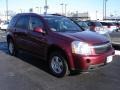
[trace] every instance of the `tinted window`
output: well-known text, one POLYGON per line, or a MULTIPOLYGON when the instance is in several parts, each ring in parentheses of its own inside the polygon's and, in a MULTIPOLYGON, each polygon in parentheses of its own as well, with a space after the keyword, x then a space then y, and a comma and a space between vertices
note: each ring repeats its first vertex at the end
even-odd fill
POLYGON ((111 22, 112 23, 108 23, 112 26, 116 25, 115 24, 111 22))
POLYGON ((79 25, 84 27, 88 27, 88 25, 84 22, 81 21, 77 23, 79 24, 79 25))
POLYGON ((94 22, 96 26, 101 26, 103 25, 99 22, 94 22))
POLYGON ((120 25, 119 23, 115 22, 113 23, 116 25, 120 25))
POLYGON ((33 30, 34 28, 39 27, 43 28, 43 24, 40 18, 38 17, 31 17, 30 22, 30 29, 33 30))
POLYGON ((108 24, 104 22, 102 22, 100 23, 104 26, 107 26, 108 24))
POLYGON ((29 23, 29 17, 27 16, 21 16, 16 23, 16 27, 19 28, 24 29, 28 29, 29 23))
POLYGON ((91 22, 86 22, 88 26, 93 26, 95 24, 91 22))
POLYGON ((13 17, 10 22, 8 27, 13 27, 15 24, 18 16, 17 15, 13 17))
POLYGON ((76 31, 74 32, 78 31, 82 31, 79 26, 69 19, 64 17, 54 17, 50 16, 52 17, 45 17, 46 21, 47 19, 48 24, 51 29, 51 30, 60 32, 73 31, 73 32, 76 31))
POLYGON ((99 22, 90 22, 92 21, 88 22, 90 21, 86 22, 88 26, 100 26, 101 28, 102 24, 99 22))
POLYGON ((107 26, 113 26, 115 24, 108 22, 101 22, 102 25, 107 26))

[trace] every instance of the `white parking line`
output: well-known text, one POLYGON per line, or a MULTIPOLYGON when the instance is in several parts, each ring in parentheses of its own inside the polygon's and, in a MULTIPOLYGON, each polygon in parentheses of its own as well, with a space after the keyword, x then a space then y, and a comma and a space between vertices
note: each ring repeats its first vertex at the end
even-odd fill
POLYGON ((115 55, 120 55, 120 51, 116 50, 115 51, 115 55))

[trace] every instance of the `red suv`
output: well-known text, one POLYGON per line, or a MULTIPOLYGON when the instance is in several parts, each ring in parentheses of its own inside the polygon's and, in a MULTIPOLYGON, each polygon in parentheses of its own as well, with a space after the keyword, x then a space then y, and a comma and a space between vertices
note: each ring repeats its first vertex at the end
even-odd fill
POLYGON ((52 74, 58 77, 62 77, 70 73, 69 72, 69 71, 74 70, 88 71, 88 70, 96 68, 104 65, 112 61, 112 57, 114 53, 114 49, 112 47, 111 43, 104 37, 100 35, 90 31, 84 31, 76 24, 72 21, 66 17, 58 15, 40 15, 42 16, 32 13, 21 13, 23 14, 18 14, 12 18, 8 27, 7 32, 7 39, 9 54, 14 55, 20 50, 24 50, 29 52, 39 57, 43 60, 47 60, 49 64, 50 72, 51 70, 52 74))

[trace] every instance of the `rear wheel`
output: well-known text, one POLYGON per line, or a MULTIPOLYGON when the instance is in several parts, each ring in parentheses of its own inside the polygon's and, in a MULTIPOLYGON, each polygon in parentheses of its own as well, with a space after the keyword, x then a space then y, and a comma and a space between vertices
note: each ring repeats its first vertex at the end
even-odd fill
POLYGON ((64 76, 69 74, 68 66, 65 58, 60 52, 55 52, 50 55, 49 66, 52 73, 54 75, 58 77, 64 77, 64 76))
POLYGON ((11 56, 12 55, 16 55, 17 51, 17 48, 16 50, 15 45, 12 39, 11 39, 9 40, 8 41, 8 50, 11 56))

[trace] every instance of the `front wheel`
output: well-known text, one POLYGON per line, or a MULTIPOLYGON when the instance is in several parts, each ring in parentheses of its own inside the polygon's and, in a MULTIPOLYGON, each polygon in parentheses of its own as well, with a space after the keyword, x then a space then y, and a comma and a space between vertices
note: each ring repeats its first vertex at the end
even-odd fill
POLYGON ((68 74, 69 74, 68 66, 66 60, 62 54, 57 52, 55 52, 50 55, 49 63, 49 67, 53 75, 57 76, 58 77, 63 77, 68 74))

